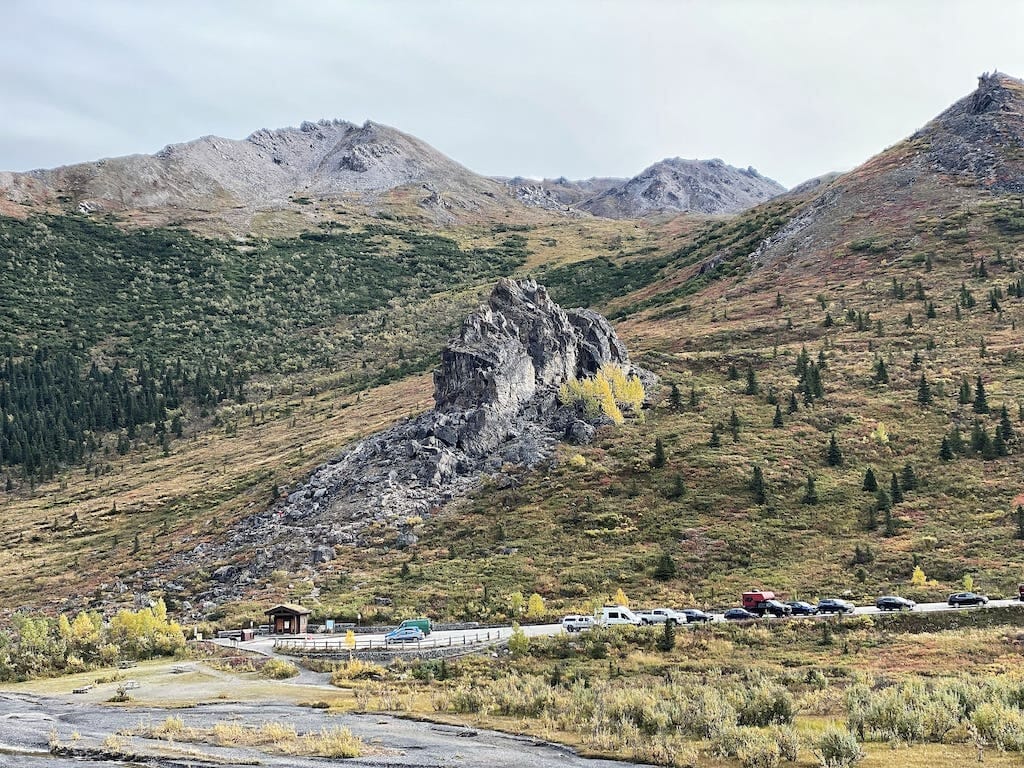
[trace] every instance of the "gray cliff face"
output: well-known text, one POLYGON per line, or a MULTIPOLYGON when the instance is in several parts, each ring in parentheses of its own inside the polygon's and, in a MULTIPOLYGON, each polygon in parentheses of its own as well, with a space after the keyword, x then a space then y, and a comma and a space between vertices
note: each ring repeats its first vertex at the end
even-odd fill
POLYGON ((406 518, 426 515, 476 486, 486 476, 500 476, 504 464, 533 466, 550 457, 559 441, 587 442, 595 431, 574 410, 558 404, 557 390, 568 378, 590 375, 606 363, 614 363, 639 376, 650 394, 658 379, 631 364, 626 349, 604 317, 587 309, 564 311, 535 281, 500 280, 486 303, 465 319, 457 337, 446 347, 434 376, 436 408, 365 439, 317 469, 305 481, 269 509, 246 520, 225 544, 182 556, 183 565, 201 554, 206 562, 227 561, 261 548, 256 558, 214 586, 208 596, 217 601, 238 595, 244 586, 280 567, 311 567, 331 559, 336 545, 368 546, 367 528, 379 522, 398 531, 393 546, 414 545, 416 535, 402 527, 406 518))

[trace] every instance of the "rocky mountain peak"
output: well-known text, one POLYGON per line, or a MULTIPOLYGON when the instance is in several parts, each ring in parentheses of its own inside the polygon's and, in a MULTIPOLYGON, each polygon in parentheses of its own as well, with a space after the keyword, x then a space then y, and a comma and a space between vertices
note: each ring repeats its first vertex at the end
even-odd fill
POLYGON ((584 202, 579 206, 597 215, 613 218, 628 218, 685 211, 708 214, 737 213, 785 192, 785 187, 761 175, 752 166, 742 170, 729 165, 717 158, 709 160, 692 160, 675 157, 665 159, 649 167, 635 177, 584 202))
POLYGON ((912 136, 910 142, 917 142, 924 147, 925 156, 935 171, 970 178, 996 191, 1016 193, 1024 192, 1024 82, 1003 73, 983 73, 979 78, 977 89, 955 103, 912 136))

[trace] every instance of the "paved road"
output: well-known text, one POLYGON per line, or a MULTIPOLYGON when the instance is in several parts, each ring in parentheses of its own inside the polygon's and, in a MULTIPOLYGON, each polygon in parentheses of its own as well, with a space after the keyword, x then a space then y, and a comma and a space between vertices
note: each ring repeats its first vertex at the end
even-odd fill
MULTIPOLYGON (((483 640, 486 633, 490 633, 492 641, 505 640, 511 633, 511 626, 487 629, 441 630, 433 632, 428 636, 428 641, 435 641, 430 645, 443 644, 450 640, 453 645, 460 645, 464 642, 472 643, 476 639, 483 640)), ((233 646, 272 655, 275 637, 261 637, 249 642, 236 644, 231 641, 219 641, 222 645, 233 646)), ((523 631, 530 637, 555 635, 564 631, 560 624, 544 624, 542 625, 523 625, 523 631)), ((986 610, 985 607, 972 607, 954 608, 943 602, 918 604, 914 610, 920 612, 986 610)), ((383 633, 357 635, 360 646, 371 641, 374 647, 383 646, 385 640, 383 633)), ((337 642, 344 638, 344 634, 334 635, 315 634, 306 636, 308 643, 312 645, 326 641, 337 642)), ((1024 609, 1024 602, 1017 599, 990 600, 987 607, 1016 607, 1024 609)), ((883 612, 873 606, 857 606, 853 615, 876 615, 883 612)), ((724 621, 722 612, 716 612, 712 614, 714 622, 724 621)), ((792 617, 796 620, 816 617, 792 617)), ((409 644, 407 649, 414 650, 414 644, 409 644)))

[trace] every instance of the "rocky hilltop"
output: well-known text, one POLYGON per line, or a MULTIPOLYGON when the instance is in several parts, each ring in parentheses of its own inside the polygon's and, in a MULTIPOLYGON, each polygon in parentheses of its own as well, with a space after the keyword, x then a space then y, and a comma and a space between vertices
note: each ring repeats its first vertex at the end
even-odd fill
POLYGON ((297 129, 261 130, 240 141, 211 136, 181 144, 171 145, 153 155, 133 155, 26 173, 0 173, 0 200, 11 204, 73 206, 84 212, 171 209, 186 211, 275 208, 303 198, 344 199, 372 209, 387 204, 389 193, 402 189, 437 220, 452 220, 460 213, 489 212, 515 204, 500 183, 473 173, 422 141, 393 128, 369 121, 360 126, 344 121, 303 122, 297 129))
POLYGON ((1024 82, 999 72, 979 76, 977 88, 945 110, 915 133, 843 175, 800 187, 808 198, 791 212, 789 221, 750 255, 752 260, 769 265, 791 264, 799 275, 828 268, 837 276, 842 268, 858 274, 864 269, 856 261, 867 258, 892 258, 894 254, 919 248, 916 230, 926 226, 929 217, 942 218, 962 214, 978 202, 1024 192, 1024 82), (880 238, 878 221, 884 221, 893 236, 880 238))
POLYGON ((738 169, 719 160, 691 160, 671 158, 658 162, 624 183, 610 188, 580 203, 579 207, 595 215, 610 218, 635 218, 665 213, 690 212, 704 214, 726 214, 737 213, 761 203, 786 191, 782 185, 761 175, 754 168, 738 169))
POLYGON ((268 510, 243 522, 224 545, 205 545, 181 556, 180 565, 198 561, 239 561, 218 570, 214 577, 221 582, 210 596, 220 600, 276 568, 312 565, 333 558, 336 546, 368 544, 364 534, 373 523, 397 529, 396 546, 414 545, 416 538, 402 523, 410 517, 426 515, 478 484, 486 476, 499 476, 505 464, 533 466, 549 458, 559 440, 589 441, 597 423, 585 421, 575 409, 562 406, 557 397, 559 386, 571 377, 588 377, 606 363, 616 364, 642 380, 648 393, 656 383, 654 375, 632 365, 625 347, 604 317, 587 309, 565 310, 552 301, 545 288, 531 281, 500 280, 485 304, 466 318, 457 337, 444 350, 434 377, 435 409, 367 438, 312 472, 304 483, 281 496, 268 510))

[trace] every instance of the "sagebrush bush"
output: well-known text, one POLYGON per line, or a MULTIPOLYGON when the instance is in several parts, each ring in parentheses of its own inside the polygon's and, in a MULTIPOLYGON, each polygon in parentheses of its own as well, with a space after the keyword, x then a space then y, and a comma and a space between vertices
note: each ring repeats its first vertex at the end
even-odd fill
POLYGON ((778 768, 781 760, 781 750, 776 741, 769 736, 762 733, 749 735, 747 740, 738 750, 737 755, 743 768, 778 768))
POLYGON ((829 726, 816 741, 816 753, 823 768, 848 768, 863 759, 864 754, 855 736, 847 730, 833 726, 829 726))

